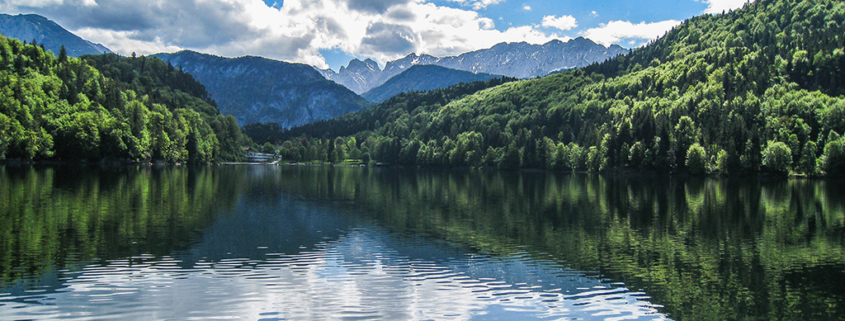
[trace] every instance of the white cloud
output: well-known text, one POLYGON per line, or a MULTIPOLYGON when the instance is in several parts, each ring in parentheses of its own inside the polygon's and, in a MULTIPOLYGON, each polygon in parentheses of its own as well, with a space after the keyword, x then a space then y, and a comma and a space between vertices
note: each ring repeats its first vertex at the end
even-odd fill
POLYGON ((703 2, 708 3, 708 8, 703 12, 708 13, 720 13, 724 11, 735 10, 740 8, 746 3, 752 0, 702 0, 703 2))
POLYGON ((20 6, 43 7, 53 5, 60 5, 64 3, 64 0, 3 0, 0 4, 0 8, 4 11, 13 11, 13 9, 20 6))
MULTIPOLYGON (((282 6, 269 6, 260 0, 194 0, 172 1, 84 0, 12 0, 0 6, 8 7, 10 12, 19 7, 46 16, 85 39, 102 44, 123 55, 168 52, 186 49, 229 57, 256 55, 280 60, 310 64, 322 68, 329 68, 320 50, 338 50, 360 58, 372 58, 382 63, 402 57, 412 52, 439 56, 454 55, 490 47, 501 42, 545 43, 554 39, 567 40, 571 38, 537 31, 538 26, 516 26, 503 31, 495 29, 495 21, 467 8, 451 8, 434 4, 427 0, 285 0, 282 6)), ((470 6, 489 6, 506 0, 454 0, 470 6)))
MULTIPOLYGON (((555 34, 547 35, 530 26, 510 28, 504 31, 495 30, 492 19, 482 17, 476 12, 436 6, 430 3, 419 3, 410 5, 412 11, 416 13, 418 18, 408 25, 420 35, 416 52, 440 56, 455 55, 471 51, 491 47, 500 42, 527 42, 536 44, 543 43, 556 39, 567 40, 569 37, 561 37, 555 34)), ((373 57, 382 62, 397 58, 397 56, 382 55, 373 57)))
POLYGON ((577 21, 574 17, 570 15, 565 15, 560 17, 550 16, 544 16, 542 22, 542 26, 554 28, 562 30, 569 30, 574 28, 578 26, 577 21))
POLYGON ((486 8, 491 5, 495 5, 507 1, 505 0, 446 0, 448 1, 460 3, 463 6, 469 6, 473 8, 473 10, 481 10, 486 8))
POLYGON ((524 11, 531 11, 532 9, 532 7, 527 5, 526 4, 523 8, 524 11))
POLYGON ((653 40, 663 35, 677 25, 681 24, 681 21, 673 20, 667 20, 653 23, 647 23, 643 22, 636 24, 626 21, 611 21, 605 24, 601 24, 600 27, 588 29, 580 33, 583 36, 603 45, 608 46, 614 43, 618 43, 623 39, 653 40))
POLYGON ((143 41, 133 39, 133 31, 118 31, 102 29, 88 28, 74 30, 74 33, 84 39, 98 39, 94 42, 100 43, 113 51, 127 56, 134 52, 139 55, 146 55, 164 52, 173 52, 181 50, 181 47, 169 45, 165 44, 160 37, 155 38, 151 41, 143 41))
POLYGON ((598 17, 600 15, 595 11, 591 11, 591 15, 594 17, 598 17))

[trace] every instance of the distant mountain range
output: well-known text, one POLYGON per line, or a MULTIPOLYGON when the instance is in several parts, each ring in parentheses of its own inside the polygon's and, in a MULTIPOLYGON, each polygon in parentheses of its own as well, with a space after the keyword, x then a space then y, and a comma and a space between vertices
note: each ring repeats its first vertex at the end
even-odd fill
POLYGON ((76 57, 89 54, 93 55, 113 52, 102 45, 90 42, 79 37, 68 31, 54 22, 42 16, 33 14, 21 15, 14 15, 0 14, 0 33, 7 37, 13 38, 30 43, 34 40, 39 44, 43 44, 45 49, 51 51, 57 56, 60 51, 61 46, 64 45, 68 56, 76 57))
POLYGON ((501 76, 483 73, 475 73, 446 68, 434 65, 414 65, 401 73, 391 78, 383 84, 361 95, 366 99, 373 102, 380 103, 394 96, 404 92, 413 91, 428 91, 436 89, 443 88, 462 83, 478 81, 484 81, 501 76))
POLYGON ((566 42, 554 40, 542 45, 534 45, 523 42, 517 43, 500 43, 491 48, 467 53, 457 56, 440 58, 428 55, 419 56, 413 53, 401 59, 386 63, 383 71, 375 61, 368 59, 363 61, 356 59, 352 60, 347 67, 343 67, 337 72, 330 70, 319 70, 323 77, 343 85, 360 95, 383 84, 393 77, 414 65, 433 65, 475 73, 485 73, 520 78, 542 77, 557 71, 584 67, 596 62, 601 62, 629 52, 629 50, 616 45, 606 47, 584 38, 580 37, 566 42))
MULTIPOLYGON (((460 83, 492 79, 499 75, 517 78, 530 78, 547 75, 557 71, 582 67, 630 52, 617 45, 606 47, 580 37, 567 42, 552 41, 542 45, 533 45, 526 43, 502 43, 490 48, 456 56, 439 58, 435 56, 410 54, 404 58, 386 63, 384 70, 373 60, 354 60, 337 72, 330 70, 318 70, 311 66, 290 63, 257 57, 226 58, 189 51, 155 55, 188 73, 205 86, 223 114, 233 114, 241 125, 268 122, 277 123, 286 128, 331 118, 372 106, 374 102, 381 102, 399 93, 410 91, 426 91, 446 87, 460 83)), ((47 18, 35 14, 15 16, 0 14, 0 31, 6 36, 29 42, 34 40, 56 54, 63 44, 69 56, 110 53, 109 49, 78 37, 47 18)))
POLYGON ((198 81, 203 84, 216 102, 221 113, 234 115, 241 125, 263 122, 275 122, 285 128, 339 116, 349 112, 369 108, 372 104, 346 88, 323 78, 311 65, 295 64, 258 57, 225 58, 191 51, 181 51, 173 54, 159 54, 155 56, 192 75, 198 81))

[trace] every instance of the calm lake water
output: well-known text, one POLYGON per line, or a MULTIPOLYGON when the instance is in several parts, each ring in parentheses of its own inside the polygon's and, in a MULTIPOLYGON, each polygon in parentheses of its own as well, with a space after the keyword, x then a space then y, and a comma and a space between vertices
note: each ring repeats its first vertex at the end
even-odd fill
POLYGON ((0 166, 0 320, 57 319, 191 320, 226 319, 264 320, 341 319, 526 320, 537 319, 590 320, 732 320, 845 320, 845 186, 838 180, 734 179, 611 176, 533 172, 451 171, 363 168, 243 166, 182 167, 52 167, 0 166))

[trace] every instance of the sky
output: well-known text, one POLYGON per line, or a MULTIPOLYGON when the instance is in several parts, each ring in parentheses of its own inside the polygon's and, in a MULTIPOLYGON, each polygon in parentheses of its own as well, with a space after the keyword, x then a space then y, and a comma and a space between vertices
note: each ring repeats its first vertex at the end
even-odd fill
POLYGON ((704 14, 717 14, 742 7, 747 0, 657 0, 639 1, 617 0, 265 0, 0 0, 0 12, 9 14, 34 13, 47 17, 84 39, 101 44, 122 55, 144 55, 188 49, 228 57, 252 55, 336 70, 354 58, 376 60, 380 65, 413 53, 444 57, 487 48, 502 42, 524 42, 542 44, 555 39, 566 41, 580 36, 604 45, 617 44, 627 48, 642 46, 689 18, 704 14))

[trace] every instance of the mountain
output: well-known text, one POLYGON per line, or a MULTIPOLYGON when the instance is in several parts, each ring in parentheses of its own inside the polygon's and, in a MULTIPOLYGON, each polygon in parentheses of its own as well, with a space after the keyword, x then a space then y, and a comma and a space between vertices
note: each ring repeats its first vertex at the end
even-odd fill
POLYGON ((61 46, 65 46, 67 54, 72 57, 77 57, 90 54, 93 55, 107 53, 112 53, 112 51, 102 45, 90 42, 79 37, 68 31, 54 22, 42 16, 33 14, 21 15, 14 16, 5 14, 0 14, 0 34, 29 43, 35 40, 38 44, 42 44, 46 50, 52 51, 55 56, 59 54, 61 46))
POLYGON ((183 51, 175 53, 154 55, 192 75, 205 86, 223 114, 233 114, 240 124, 267 122, 276 122, 284 128, 339 116, 349 112, 360 110, 371 106, 372 104, 346 88, 324 78, 310 66, 249 56, 237 58, 226 58, 189 51, 183 51))
POLYGON ((517 43, 500 43, 491 48, 472 52, 453 57, 440 58, 428 55, 417 55, 413 53, 403 58, 387 63, 382 71, 373 60, 360 61, 354 58, 346 69, 342 67, 337 73, 331 70, 319 70, 324 77, 343 85, 357 93, 361 94, 384 83, 391 78, 414 65, 435 65, 453 69, 478 73, 485 73, 525 79, 545 76, 553 72, 584 67, 593 63, 601 62, 630 51, 617 45, 605 47, 582 37, 565 42, 554 40, 542 45, 534 45, 523 42, 517 43))
MULTIPOLYGON (((542 78, 513 82, 471 94, 439 106, 416 105, 390 100, 378 106, 379 114, 356 113, 334 120, 296 128, 295 134, 322 138, 328 129, 345 128, 344 136, 369 139, 374 161, 413 166, 484 166, 504 169, 537 168, 556 170, 640 170, 701 174, 714 171, 732 175, 765 172, 780 175, 799 173, 810 175, 845 175, 845 99, 845 82, 841 81, 845 65, 845 38, 841 37, 845 19, 845 3, 838 1, 757 0, 736 11, 714 15, 708 14, 691 18, 655 41, 624 56, 576 70, 566 71, 542 78)), ((433 99, 423 94, 417 100, 433 99)))
POLYGON ((532 45, 524 42, 516 43, 500 43, 489 49, 472 52, 455 57, 449 57, 438 59, 437 65, 455 69, 504 75, 524 79, 545 76, 556 71, 572 69, 588 66, 593 63, 604 61, 622 54, 628 54, 628 50, 616 45, 605 47, 582 37, 578 37, 567 42, 554 40, 542 45, 532 45))
POLYGON ((475 73, 451 69, 434 65, 414 65, 398 75, 391 77, 388 81, 381 85, 366 92, 361 96, 368 100, 379 103, 401 93, 411 91, 428 91, 447 87, 461 83, 465 83, 479 81, 484 81, 502 76, 493 75, 484 73, 475 73))
MULTIPOLYGON (((424 92, 405 92, 395 96, 371 108, 357 112, 349 113, 339 117, 282 130, 271 124, 257 124, 244 126, 244 131, 258 143, 270 142, 277 143, 288 141, 294 146, 301 143, 295 139, 304 136, 309 136, 313 138, 326 139, 357 137, 357 144, 368 144, 369 148, 375 148, 375 142, 364 143, 370 138, 385 137, 381 135, 376 135, 372 130, 387 131, 399 136, 409 133, 411 129, 407 125, 411 120, 411 112, 415 115, 435 112, 443 106, 453 101, 483 90, 511 82, 516 81, 515 78, 502 77, 488 80, 457 84, 453 86, 424 92), (391 127, 387 129, 382 124, 391 123, 391 127)), ((296 154, 294 150, 287 151, 296 154)))
POLYGON ((189 75, 155 58, 142 57, 136 58, 121 57, 114 54, 84 56, 80 58, 51 55, 38 46, 0 35, 0 72, 7 80, 0 85, 0 103, 0 159, 101 161, 105 160, 164 161, 172 163, 204 163, 244 159, 242 146, 251 146, 252 142, 243 135, 234 117, 221 115, 210 100, 204 88, 189 75))
POLYGON ((370 59, 363 61, 354 58, 346 67, 341 67, 338 74, 331 70, 318 70, 325 78, 343 85, 357 94, 361 94, 372 88, 372 82, 376 79, 382 78, 382 71, 376 62, 370 59))

